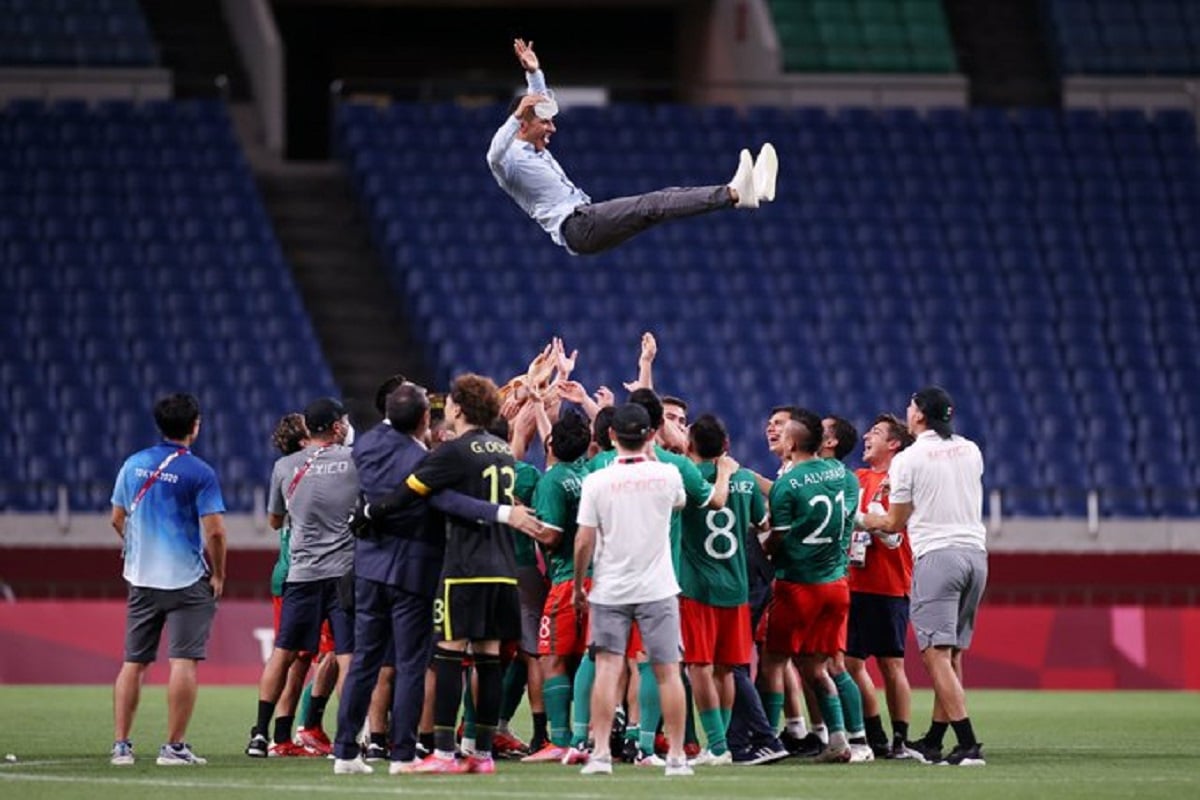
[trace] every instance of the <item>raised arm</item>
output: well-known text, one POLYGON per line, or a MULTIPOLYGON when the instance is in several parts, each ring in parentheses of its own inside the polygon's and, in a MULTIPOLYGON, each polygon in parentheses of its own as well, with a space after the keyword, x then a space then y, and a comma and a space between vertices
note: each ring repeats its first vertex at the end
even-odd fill
POLYGON ((656 339, 651 332, 645 332, 642 337, 641 346, 638 362, 638 376, 635 382, 624 384, 625 388, 631 392, 639 388, 653 389, 653 364, 657 351, 656 339))

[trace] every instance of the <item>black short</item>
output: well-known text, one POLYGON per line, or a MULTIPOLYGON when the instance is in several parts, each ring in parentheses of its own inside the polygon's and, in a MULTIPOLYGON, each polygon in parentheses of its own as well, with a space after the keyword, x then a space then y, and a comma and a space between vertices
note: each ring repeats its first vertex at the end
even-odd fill
POLYGON ((333 636, 336 654, 341 655, 352 653, 354 649, 354 613, 345 607, 345 593, 342 578, 328 578, 298 583, 285 582, 279 626, 274 645, 281 650, 317 652, 319 646, 321 625, 327 619, 333 636))
POLYGON ((518 640, 521 636, 521 605, 516 579, 443 578, 434 605, 435 639, 441 641, 468 640, 474 641, 497 640, 518 640))
POLYGON ((886 658, 902 658, 904 654, 909 615, 909 598, 898 597, 852 591, 848 625, 846 655, 854 658, 865 659, 871 656, 886 658))
POLYGON ((168 590, 130 586, 128 596, 124 661, 136 663, 150 663, 155 661, 164 623, 168 626, 168 658, 202 660, 206 657, 206 647, 218 604, 208 578, 202 578, 190 586, 174 590, 168 590))

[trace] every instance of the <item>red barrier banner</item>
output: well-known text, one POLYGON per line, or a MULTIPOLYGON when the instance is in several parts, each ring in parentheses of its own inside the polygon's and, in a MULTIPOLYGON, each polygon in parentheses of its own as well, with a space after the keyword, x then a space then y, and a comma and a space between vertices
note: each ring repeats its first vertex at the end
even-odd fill
MULTIPOLYGON (((968 687, 993 688, 1200 690, 1200 608, 984 606, 980 611, 973 647, 964 660, 965 677, 968 687)), ((0 605, 0 684, 101 684, 113 681, 122 661, 125 604, 118 601, 27 601, 0 605)), ((256 684, 272 643, 272 609, 267 602, 228 601, 221 604, 209 644, 208 659, 201 668, 201 680, 208 684, 256 684)), ((910 635, 907 671, 914 686, 929 685, 910 635)), ((146 673, 149 682, 166 683, 165 649, 160 649, 160 660, 146 673)))

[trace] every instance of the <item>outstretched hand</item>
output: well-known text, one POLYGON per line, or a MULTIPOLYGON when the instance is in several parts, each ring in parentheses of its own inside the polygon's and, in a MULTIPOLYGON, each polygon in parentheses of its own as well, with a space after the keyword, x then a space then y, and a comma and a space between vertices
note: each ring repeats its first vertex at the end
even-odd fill
POLYGON ((528 72, 532 72, 536 71, 540 68, 538 58, 532 48, 533 43, 531 40, 528 44, 522 39, 514 39, 514 51, 522 67, 528 72))

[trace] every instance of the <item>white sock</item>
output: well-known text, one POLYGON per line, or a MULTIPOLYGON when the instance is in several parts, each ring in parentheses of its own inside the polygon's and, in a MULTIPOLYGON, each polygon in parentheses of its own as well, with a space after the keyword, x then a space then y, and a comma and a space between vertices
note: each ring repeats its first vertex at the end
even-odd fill
POLYGON ((791 735, 797 738, 803 738, 809 733, 804 715, 798 717, 788 718, 786 721, 786 731, 791 735))
POLYGON ((816 734, 819 737, 823 744, 828 745, 830 741, 830 735, 826 725, 820 724, 821 725, 816 725, 812 728, 812 732, 816 734))
POLYGON ((832 748, 837 749, 842 749, 848 746, 845 731, 836 731, 831 734, 827 734, 826 744, 832 748))

